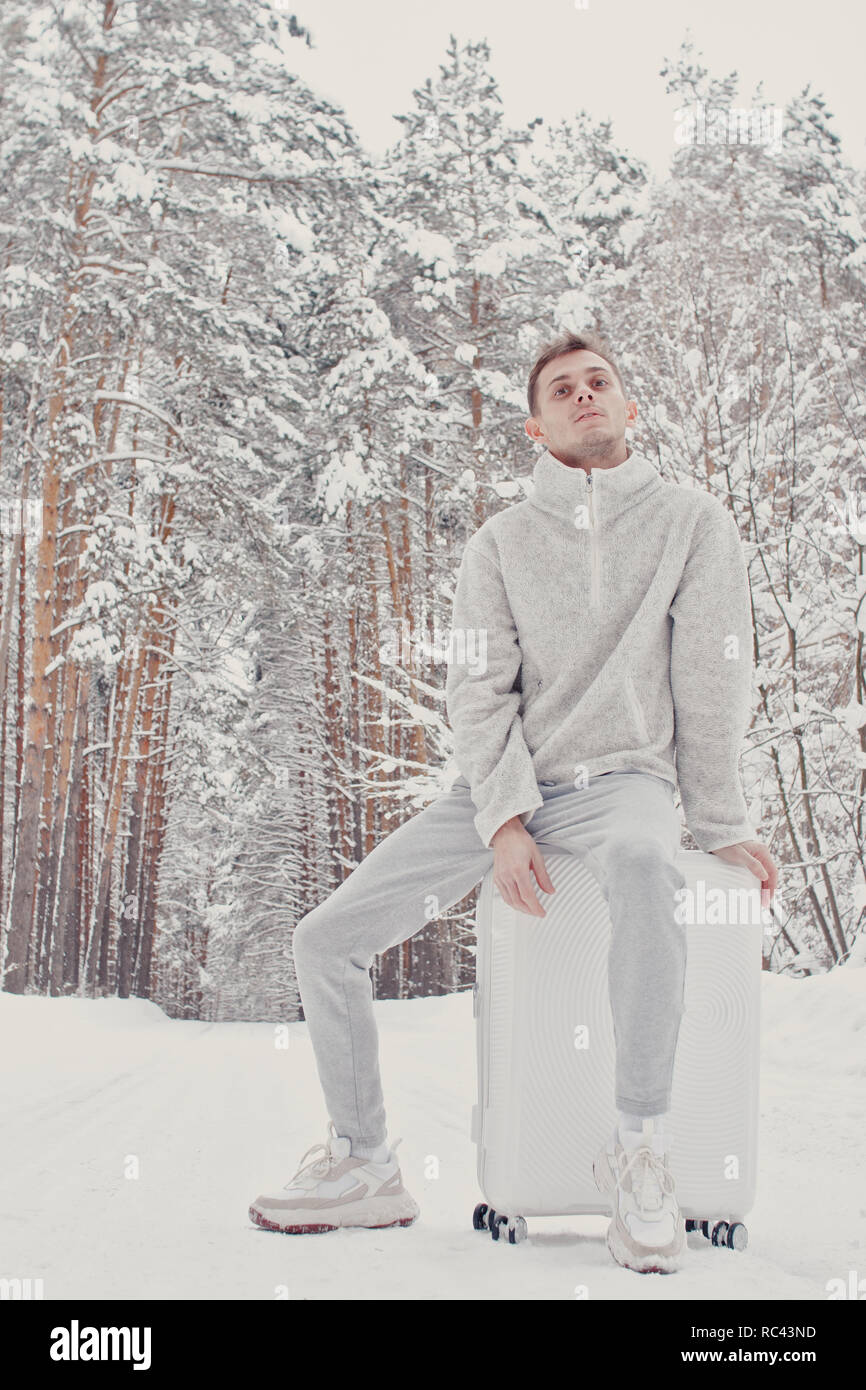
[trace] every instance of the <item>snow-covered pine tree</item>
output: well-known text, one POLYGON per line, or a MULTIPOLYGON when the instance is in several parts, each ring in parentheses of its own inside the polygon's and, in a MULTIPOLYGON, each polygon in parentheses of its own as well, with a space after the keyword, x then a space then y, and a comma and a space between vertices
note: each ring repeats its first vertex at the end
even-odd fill
POLYGON ((648 193, 648 173, 645 166, 615 146, 609 121, 595 122, 583 109, 570 118, 536 130, 531 153, 531 179, 522 206, 538 219, 545 234, 534 257, 523 266, 537 309, 533 347, 562 330, 577 331, 592 324, 603 332, 605 297, 618 282, 627 263, 630 246, 641 227, 641 214, 648 193))
MULTIPOLYGON (((862 792, 862 653, 857 626, 863 539, 833 524, 832 511, 840 497, 862 488, 862 343, 850 329, 863 310, 861 229, 848 191, 850 180, 818 99, 801 96, 785 112, 784 136, 776 149, 739 141, 687 146, 676 152, 670 180, 656 190, 624 284, 607 300, 609 328, 641 410, 635 445, 658 459, 666 476, 712 491, 732 512, 740 526, 752 582, 757 670, 755 717, 743 763, 747 795, 777 857, 798 867, 784 876, 776 898, 783 913, 766 961, 778 966, 794 950, 814 948, 829 966, 849 950, 859 912, 855 889, 863 871, 863 841, 854 819, 862 792)), ((665 74, 685 105, 702 100, 706 111, 730 111, 735 105, 736 75, 719 82, 693 63, 687 47, 665 74)))
MULTIPOLYGON (((185 748, 195 746, 183 714, 196 704, 195 680, 222 668, 223 712, 233 708, 235 673, 225 661, 226 642, 243 645, 244 603, 261 583, 261 563, 282 564, 267 503, 290 431, 293 367, 282 338, 292 310, 291 259, 306 250, 310 209, 333 201, 352 178, 343 121, 286 70, 290 22, 222 0, 175 7, 72 0, 59 11, 13 3, 4 7, 3 208, 3 358, 13 369, 5 398, 20 407, 3 440, 17 489, 24 481, 41 502, 43 525, 32 574, 20 573, 34 607, 16 676, 28 686, 13 813, 15 854, 4 912, 5 988, 149 992, 160 875, 185 748)), ((259 775, 240 728, 233 746, 239 778, 210 813, 243 819, 243 780, 251 790, 259 775)), ((215 867, 203 862, 179 876, 198 912, 215 867)), ((180 951, 201 962, 201 923, 180 951)), ((192 759, 191 797, 198 771, 207 782, 208 765, 192 759)))

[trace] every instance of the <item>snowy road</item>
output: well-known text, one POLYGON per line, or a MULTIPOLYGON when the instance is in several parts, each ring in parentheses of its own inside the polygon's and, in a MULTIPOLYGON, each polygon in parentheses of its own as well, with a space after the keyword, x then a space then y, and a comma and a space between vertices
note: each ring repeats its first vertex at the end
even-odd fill
POLYGON ((670 1277, 640 1276, 615 1266, 605 1246, 606 1217, 531 1218, 528 1241, 514 1248, 471 1229, 472 1208, 480 1198, 468 1126, 475 1085, 474 1029, 470 995, 376 1004, 390 1140, 404 1136, 399 1152, 404 1180, 422 1207, 413 1227, 289 1237, 256 1229, 247 1219, 247 1204, 260 1192, 289 1181, 305 1149, 324 1140, 327 1122, 305 1024, 288 1024, 289 1047, 276 1048, 274 1024, 172 1022, 146 1001, 21 998, 0 994, 2 1205, 0 1216, 0 1278, 41 1279, 44 1299, 544 1299, 574 1299, 581 1285, 590 1299, 827 1300, 827 1280, 866 1279, 866 1189, 862 1181, 866 1124, 866 968, 848 968, 800 982, 764 974, 761 1163, 757 1202, 748 1219, 750 1245, 744 1253, 717 1249, 692 1234, 685 1269, 670 1277))

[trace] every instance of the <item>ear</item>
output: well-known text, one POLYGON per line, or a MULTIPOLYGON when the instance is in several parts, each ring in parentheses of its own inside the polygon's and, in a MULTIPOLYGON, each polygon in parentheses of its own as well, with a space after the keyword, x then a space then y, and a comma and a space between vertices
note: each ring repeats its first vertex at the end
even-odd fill
POLYGON ((530 438, 537 441, 543 437, 544 433, 543 428, 534 417, 529 417, 525 422, 525 431, 530 438))

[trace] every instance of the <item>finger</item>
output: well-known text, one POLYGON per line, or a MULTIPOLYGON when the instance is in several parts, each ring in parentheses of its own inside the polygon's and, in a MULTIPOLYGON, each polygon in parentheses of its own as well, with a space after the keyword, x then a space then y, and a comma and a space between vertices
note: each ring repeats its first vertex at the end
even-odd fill
POLYGON ((512 894, 510 887, 503 881, 495 880, 496 886, 502 898, 506 905, 513 908, 517 906, 512 894))
POLYGON ((767 880, 769 872, 761 860, 747 850, 742 850, 747 860, 746 866, 757 877, 762 880, 767 880))
POLYGON ((771 895, 775 890, 778 878, 778 874, 777 867, 771 862, 765 864, 765 879, 764 888, 771 895))
POLYGON ((554 886, 549 876, 543 857, 538 853, 532 857, 530 862, 539 886, 545 892, 550 893, 555 892, 554 886))
POLYGON ((770 878, 770 885, 771 889, 775 889, 778 879, 779 871, 779 867, 769 854, 767 857, 767 866, 769 870, 770 878))
POLYGON ((523 899, 515 878, 502 883, 499 887, 500 892, 506 904, 512 909, 520 911, 525 910, 523 899))
POLYGON ((747 867, 762 881, 761 894, 761 905, 764 909, 770 907, 772 892, 775 885, 770 867, 754 855, 746 851, 749 861, 747 867))
POLYGON ((544 917, 545 913, 535 894, 529 874, 528 869, 517 876, 515 887, 517 895, 524 910, 532 915, 544 917))

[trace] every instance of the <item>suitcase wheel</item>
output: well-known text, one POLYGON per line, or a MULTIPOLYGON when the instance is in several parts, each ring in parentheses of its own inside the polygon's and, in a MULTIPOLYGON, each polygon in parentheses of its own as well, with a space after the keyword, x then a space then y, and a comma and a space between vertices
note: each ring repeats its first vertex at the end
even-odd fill
POLYGON ((473 1214, 473 1226, 475 1230, 487 1230, 487 1214, 489 1210, 487 1203, 479 1203, 475 1208, 473 1214))
POLYGON ((740 1222, 729 1223, 724 1221, 718 1221, 713 1223, 686 1218, 685 1225, 686 1232, 699 1232, 715 1246, 739 1250, 745 1249, 748 1243, 748 1232, 746 1226, 740 1222))
POLYGON ((526 1221, 521 1215, 509 1221, 509 1243, 514 1244, 519 1243, 526 1239, 528 1235, 528 1229, 526 1221))
POLYGON ((732 1249, 741 1250, 746 1248, 748 1241, 748 1234, 746 1226, 740 1222, 735 1222, 729 1228, 727 1235, 727 1246, 732 1249))
MULTIPOLYGON (((500 1237, 500 1226, 505 1226, 510 1244, 520 1243, 528 1237, 528 1229, 526 1221, 522 1216, 510 1217, 497 1213, 491 1208, 487 1217, 487 1223, 491 1237, 494 1241, 498 1241, 500 1237)), ((476 1215, 481 1208, 476 1207, 476 1215)))

